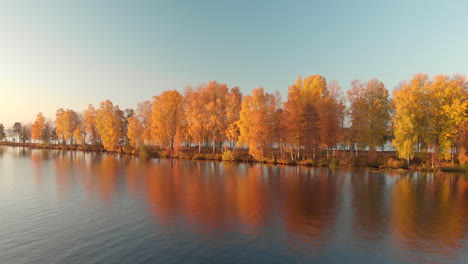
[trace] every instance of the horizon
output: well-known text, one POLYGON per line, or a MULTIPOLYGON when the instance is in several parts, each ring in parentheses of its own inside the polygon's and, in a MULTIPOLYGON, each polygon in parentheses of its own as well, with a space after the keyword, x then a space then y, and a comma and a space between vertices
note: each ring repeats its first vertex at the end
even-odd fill
POLYGON ((15 121, 25 124, 33 121, 40 111, 47 119, 55 117, 55 111, 62 107, 81 112, 90 104, 97 106, 107 98, 122 108, 136 108, 137 103, 149 99, 165 90, 183 91, 187 85, 197 86, 212 80, 227 84, 230 88, 238 86, 244 95, 261 86, 268 92, 280 91, 285 101, 288 87, 298 78, 314 74, 323 75, 328 81, 337 80, 345 93, 354 79, 365 81, 376 77, 391 91, 402 81, 409 80, 414 74, 421 72, 434 76, 441 73, 449 75, 468 73, 467 36, 460 33, 468 26, 468 21, 463 15, 467 2, 413 1, 409 3, 402 1, 387 3, 370 2, 355 4, 342 1, 319 3, 279 1, 235 2, 206 1, 198 3, 178 1, 142 2, 138 5, 112 1, 68 3, 58 1, 5 3, 0 11, 0 29, 5 40, 0 43, 0 122, 9 130, 15 121))

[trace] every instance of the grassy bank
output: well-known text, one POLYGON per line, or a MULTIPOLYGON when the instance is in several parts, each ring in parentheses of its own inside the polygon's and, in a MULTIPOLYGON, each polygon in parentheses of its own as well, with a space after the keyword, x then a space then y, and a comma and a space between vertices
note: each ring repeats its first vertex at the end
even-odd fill
POLYGON ((131 155, 143 158, 170 158, 190 160, 208 160, 238 162, 251 162, 271 164, 292 165, 321 167, 338 168, 346 168, 367 167, 375 169, 388 170, 408 170, 431 171, 464 172, 468 171, 468 164, 462 164, 442 163, 435 167, 423 162, 417 162, 409 164, 404 160, 397 158, 396 153, 391 151, 384 152, 354 151, 339 150, 332 153, 321 152, 316 155, 315 159, 309 157, 298 160, 292 160, 287 154, 280 158, 265 158, 261 160, 256 160, 249 154, 247 149, 226 150, 222 153, 214 153, 209 149, 203 149, 182 147, 172 152, 166 149, 162 149, 156 146, 143 145, 138 149, 133 149, 128 147, 122 146, 121 151, 115 152, 110 152, 104 149, 103 145, 76 145, 29 143, 5 142, 0 142, 0 146, 5 146, 26 147, 36 149, 43 149, 66 150, 92 152, 114 153, 131 155))

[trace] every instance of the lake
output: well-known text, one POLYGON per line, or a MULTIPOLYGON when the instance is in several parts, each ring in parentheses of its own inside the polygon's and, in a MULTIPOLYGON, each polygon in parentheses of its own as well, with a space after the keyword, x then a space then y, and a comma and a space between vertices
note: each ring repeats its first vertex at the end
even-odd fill
POLYGON ((155 159, 145 161, 134 157, 81 152, 31 149, 15 147, 0 147, 0 263, 197 263, 468 263, 468 176, 463 174, 404 172, 381 172, 364 169, 328 169, 241 163, 155 159))

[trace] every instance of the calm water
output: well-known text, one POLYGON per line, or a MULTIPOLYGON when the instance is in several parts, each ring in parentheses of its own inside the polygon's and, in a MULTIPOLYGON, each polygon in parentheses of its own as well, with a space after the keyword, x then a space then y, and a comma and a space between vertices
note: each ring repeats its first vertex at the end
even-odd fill
POLYGON ((35 150, 0 147, 0 263, 277 263, 468 263, 468 176, 457 174, 437 174, 378 172, 363 170, 333 170, 295 167, 192 161, 164 160, 141 161, 136 158, 89 153, 35 150))

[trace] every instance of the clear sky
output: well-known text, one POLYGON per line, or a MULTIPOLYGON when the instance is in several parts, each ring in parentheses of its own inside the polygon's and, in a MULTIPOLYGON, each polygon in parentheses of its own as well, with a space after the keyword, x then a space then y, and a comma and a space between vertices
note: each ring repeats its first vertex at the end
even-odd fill
POLYGON ((189 84, 196 85, 212 80, 228 83, 229 87, 239 86, 245 94, 260 86, 271 92, 278 90, 286 97, 287 88, 299 76, 322 74, 329 80, 337 79, 345 91, 353 79, 366 80, 379 77, 390 90, 417 72, 455 74, 468 74, 468 1, 418 1, 404 0, 382 1, 307 1, 279 0, 157 1, 83 0, 19 1, 0 1, 0 122, 11 128, 14 121, 31 122, 40 110, 51 119, 59 107, 83 111, 90 102, 97 107, 102 100, 109 99, 122 108, 135 107, 138 102, 150 99, 164 90, 177 89, 181 91, 189 84))

